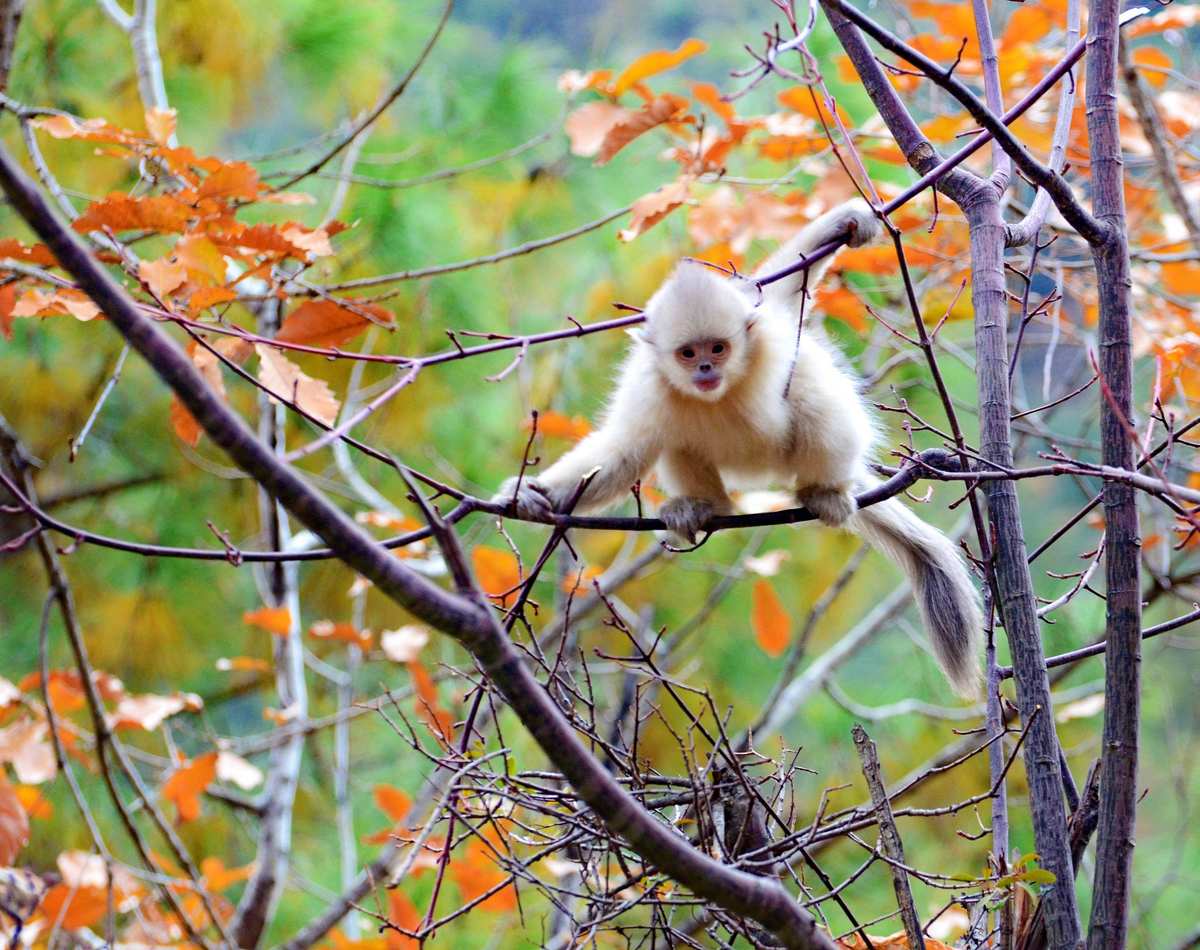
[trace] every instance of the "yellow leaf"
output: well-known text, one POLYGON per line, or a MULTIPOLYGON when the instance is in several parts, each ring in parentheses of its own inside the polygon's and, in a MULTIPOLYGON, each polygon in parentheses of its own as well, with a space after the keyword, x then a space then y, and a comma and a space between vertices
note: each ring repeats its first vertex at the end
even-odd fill
POLYGON ((763 650, 771 656, 777 656, 783 652, 789 643, 791 621, 773 588, 766 580, 760 580, 755 583, 752 596, 752 624, 758 643, 763 650))
POLYGON ((165 146, 176 131, 177 114, 175 109, 163 109, 152 107, 146 111, 145 116, 146 126, 151 138, 159 145, 165 146))
POLYGON ((692 37, 683 42, 676 51, 656 50, 646 54, 636 60, 619 75, 612 87, 612 95, 620 95, 637 83, 651 76, 674 68, 683 62, 706 51, 709 46, 703 41, 692 37))

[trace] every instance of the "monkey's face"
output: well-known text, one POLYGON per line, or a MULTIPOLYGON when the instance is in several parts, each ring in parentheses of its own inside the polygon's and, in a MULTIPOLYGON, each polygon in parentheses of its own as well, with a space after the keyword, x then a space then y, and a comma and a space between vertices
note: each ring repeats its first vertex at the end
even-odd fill
POLYGON ((733 352, 733 342, 726 339, 703 339, 684 343, 675 349, 673 356, 678 371, 672 374, 682 385, 678 387, 689 394, 702 399, 716 401, 727 387, 727 367, 733 352))

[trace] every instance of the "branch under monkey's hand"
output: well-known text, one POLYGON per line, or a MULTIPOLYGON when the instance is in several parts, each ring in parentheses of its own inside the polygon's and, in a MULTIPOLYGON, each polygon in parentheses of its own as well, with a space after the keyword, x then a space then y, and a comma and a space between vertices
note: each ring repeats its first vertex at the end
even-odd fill
POLYGON ((539 520, 547 520, 558 510, 547 488, 536 479, 528 476, 513 476, 506 480, 498 491, 491 499, 491 503, 509 506, 518 517, 539 520))

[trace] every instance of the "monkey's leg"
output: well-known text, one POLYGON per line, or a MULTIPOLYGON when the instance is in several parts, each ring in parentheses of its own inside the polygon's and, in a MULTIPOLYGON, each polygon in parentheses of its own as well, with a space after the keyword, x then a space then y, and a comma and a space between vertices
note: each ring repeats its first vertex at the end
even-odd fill
POLYGON ((797 499, 802 504, 827 526, 840 527, 858 510, 852 488, 848 486, 809 486, 797 490, 797 499))
POLYGON ((732 505, 717 468, 706 460, 692 453, 677 451, 670 451, 663 455, 659 468, 664 485, 671 497, 658 513, 673 534, 694 543, 696 533, 714 515, 726 514, 732 511, 732 505))

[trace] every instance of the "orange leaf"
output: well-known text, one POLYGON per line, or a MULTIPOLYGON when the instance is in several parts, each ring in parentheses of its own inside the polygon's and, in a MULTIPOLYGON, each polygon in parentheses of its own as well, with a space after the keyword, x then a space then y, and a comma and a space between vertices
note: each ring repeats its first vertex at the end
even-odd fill
POLYGON ((502 600, 506 605, 515 595, 515 589, 520 582, 520 570, 516 557, 511 552, 481 545, 474 548, 472 552, 472 560, 477 579, 481 588, 490 596, 502 600))
POLYGON ((215 665, 218 670, 224 672, 242 672, 269 673, 272 669, 271 664, 263 659, 245 656, 227 657, 218 658, 215 665))
POLYGON ((219 857, 209 856, 201 861, 200 869, 206 886, 213 891, 220 892, 225 890, 234 884, 248 879, 256 866, 252 863, 236 868, 227 868, 219 857))
POLYGON ((336 623, 330 620, 321 620, 313 624, 308 631, 309 635, 318 639, 339 641, 354 645, 365 651, 370 649, 372 644, 372 633, 368 630, 360 630, 350 623, 336 623))
POLYGON ((847 323, 857 332, 865 332, 868 328, 866 317, 866 307, 854 292, 844 287, 831 288, 827 286, 820 289, 814 297, 813 309, 827 317, 833 317, 847 323))
POLYGON ((50 888, 45 895, 39 908, 39 914, 48 921, 56 923, 65 930, 74 930, 90 927, 100 923, 106 917, 108 904, 108 892, 106 887, 88 885, 74 888, 64 883, 59 883, 50 888))
POLYGON ((412 803, 410 797, 403 791, 391 785, 385 784, 378 784, 373 787, 372 793, 377 806, 388 818, 395 822, 402 821, 407 817, 412 803))
POLYGON ((173 396, 169 407, 169 421, 172 428, 178 438, 190 447, 195 448, 203 434, 203 429, 182 403, 177 396, 173 396))
POLYGON ((218 753, 214 751, 205 754, 174 771, 163 784, 161 791, 162 798, 173 803, 177 808, 179 820, 185 822, 194 820, 199 816, 201 804, 200 797, 203 792, 216 778, 216 772, 218 753))
POLYGON ((637 200, 632 207, 632 220, 629 228, 619 231, 618 239, 626 243, 633 240, 651 228, 673 211, 682 205, 689 197, 692 180, 691 176, 685 176, 637 200))
POLYGON ((308 376, 297 365, 269 346, 257 343, 254 348, 260 359, 258 379, 273 397, 295 404, 304 412, 327 425, 333 425, 341 405, 323 380, 308 376))
POLYGON ((237 292, 225 287, 203 287, 193 292, 188 301, 189 312, 193 315, 208 307, 237 299, 237 292))
MULTIPOLYGON (((778 94, 778 101, 783 105, 811 119, 819 121, 823 119, 826 125, 831 129, 835 128, 836 123, 819 94, 814 98, 809 86, 797 86, 784 90, 778 94)), ((835 103, 837 117, 847 128, 852 127, 850 117, 835 103)))
POLYGON ((140 261, 138 268, 139 278, 148 286, 152 294, 158 299, 162 300, 168 297, 170 293, 179 288, 187 278, 187 270, 182 264, 163 258, 155 261, 140 261))
POLYGON ((706 51, 709 46, 703 41, 692 37, 683 42, 676 51, 656 50, 639 57, 619 75, 612 87, 612 95, 620 95, 637 83, 651 76, 674 68, 683 62, 706 51))
MULTIPOLYGON (((19 802, 30 820, 43 820, 51 818, 54 812, 53 805, 43 797, 42 793, 37 787, 30 785, 19 785, 13 787, 19 802)), ((4 839, 4 828, 3 809, 0 807, 0 839, 4 839)), ((6 864, 12 864, 10 859, 6 864)), ((0 799, 4 798, 0 792, 0 799)))
MULTIPOLYGON (((472 901, 507 879, 508 875, 497 866, 491 848, 474 836, 468 843, 462 856, 451 862, 449 870, 459 888, 464 902, 472 901)), ((517 909, 516 890, 510 883, 497 891, 476 907, 480 909, 495 912, 504 912, 517 909)))
POLYGON ((417 697, 415 704, 418 716, 430 729, 435 738, 444 745, 448 746, 453 737, 453 722, 448 712, 441 706, 436 685, 426 668, 418 660, 411 660, 407 665, 417 697))
MULTIPOLYGON (((877 950, 909 950, 910 946, 906 933, 901 931, 884 937, 870 935, 871 946, 877 950)), ((843 950, 865 950, 866 946, 859 935, 855 934, 838 941, 837 946, 843 950)), ((926 950, 952 950, 949 945, 924 935, 923 939, 926 950)))
POLYGON ((138 137, 131 132, 112 125, 102 119, 96 118, 81 120, 69 115, 56 115, 33 120, 31 124, 57 139, 68 139, 72 138, 126 144, 138 141, 138 137))
MULTIPOLYGON (((407 931, 414 932, 420 930, 422 919, 421 915, 410 899, 398 888, 393 888, 388 893, 389 912, 387 917, 391 923, 407 931)), ((420 950, 421 942, 389 928, 386 934, 387 950, 420 950)))
POLYGON ((1168 77, 1164 70, 1174 69, 1174 63, 1169 55, 1157 47, 1142 47, 1135 51, 1132 56, 1133 62, 1140 67, 1155 67, 1150 69, 1143 69, 1139 70, 1145 79, 1152 85, 1156 87, 1161 87, 1165 84, 1168 77))
POLYGON ((670 92, 648 102, 640 109, 620 117, 607 131, 600 146, 595 164, 604 165, 627 145, 648 131, 667 122, 681 120, 688 106, 687 100, 670 92))
POLYGON ((289 636, 291 629, 291 619, 290 610, 285 606, 278 607, 265 607, 252 611, 244 612, 242 618, 244 623, 254 626, 279 636, 289 636))
POLYGON ((359 335, 373 323, 392 324, 395 316, 389 311, 377 305, 365 303, 354 303, 353 309, 330 300, 315 300, 303 303, 286 317, 276 336, 280 341, 329 348, 337 347, 359 335))
POLYGON ((33 264, 41 266, 56 266, 56 259, 46 246, 42 244, 27 246, 15 239, 0 239, 0 259, 9 259, 33 264))
POLYGON ((27 290, 16 302, 10 312, 13 318, 40 316, 70 315, 83 322, 87 322, 101 315, 101 310, 82 292, 67 288, 60 288, 52 291, 36 289, 27 290))
MULTIPOLYGON (((569 417, 563 414, 553 411, 539 413, 537 423, 537 430, 539 434, 550 437, 554 437, 577 441, 587 435, 591 430, 590 423, 582 416, 569 417)), ((522 426, 526 429, 532 429, 533 424, 531 419, 527 419, 522 426)))
POLYGON ((777 656, 783 652, 789 643, 791 621, 772 586, 766 580, 760 580, 755 583, 752 596, 752 624, 758 643, 763 650, 771 656, 777 656))
POLYGON ((0 866, 7 867, 12 866, 17 855, 27 842, 29 837, 29 816, 15 788, 0 776, 0 866))
POLYGON ((723 100, 717 87, 710 83, 694 83, 691 87, 693 95, 698 101, 707 106, 727 124, 733 123, 736 119, 736 113, 731 103, 723 100))
POLYGON ((209 198, 227 201, 236 199, 253 200, 257 197, 259 185, 259 175, 254 167, 244 162, 230 162, 222 165, 206 177, 198 190, 197 194, 200 199, 209 198))
POLYGON ((1161 265, 1161 273, 1164 287, 1171 293, 1185 296, 1200 295, 1200 264, 1190 261, 1165 263, 1161 265))
POLYGON ((168 195, 133 197, 120 193, 112 193, 107 197, 89 205, 73 224, 74 229, 82 233, 108 228, 116 232, 131 230, 147 230, 161 232, 184 232, 195 212, 176 197, 168 195))

